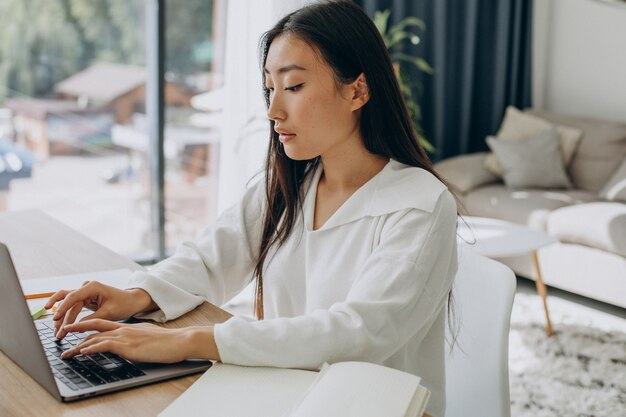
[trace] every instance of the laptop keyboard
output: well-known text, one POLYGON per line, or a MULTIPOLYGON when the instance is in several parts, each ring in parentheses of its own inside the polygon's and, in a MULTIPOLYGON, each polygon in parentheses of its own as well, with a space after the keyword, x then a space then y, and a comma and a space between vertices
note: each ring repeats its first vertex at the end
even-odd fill
POLYGON ((115 354, 108 353, 85 355, 78 355, 66 360, 61 359, 61 354, 66 350, 80 343, 88 335, 97 332, 75 333, 70 333, 62 340, 56 340, 53 323, 48 323, 40 321, 35 321, 40 339, 55 377, 60 380, 73 390, 77 390, 133 378, 146 374, 131 363, 115 354))

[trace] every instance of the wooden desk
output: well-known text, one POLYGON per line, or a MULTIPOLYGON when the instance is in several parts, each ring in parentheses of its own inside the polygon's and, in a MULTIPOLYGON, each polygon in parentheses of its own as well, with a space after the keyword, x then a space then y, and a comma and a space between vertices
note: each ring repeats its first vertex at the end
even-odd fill
MULTIPOLYGON (((0 213, 0 240, 8 246, 20 278, 25 279, 125 268, 137 270, 142 267, 102 246, 39 211, 23 211, 8 213, 0 213)), ((198 374, 173 380, 71 403, 60 403, 0 351, 0 417, 43 416, 155 416, 174 400, 198 378, 198 374)), ((175 327, 222 322, 229 318, 229 314, 211 304, 205 303, 190 313, 164 325, 168 327, 175 327)))

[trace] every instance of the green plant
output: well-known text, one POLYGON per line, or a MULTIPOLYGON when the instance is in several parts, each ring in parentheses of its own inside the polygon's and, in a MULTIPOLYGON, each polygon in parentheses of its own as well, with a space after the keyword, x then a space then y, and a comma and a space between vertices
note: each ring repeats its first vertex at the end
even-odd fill
POLYGON ((416 67, 420 71, 430 74, 434 72, 432 68, 424 59, 398 51, 397 48, 404 42, 408 41, 415 45, 419 43, 420 38, 414 31, 418 29, 422 31, 426 29, 424 22, 417 18, 410 16, 404 18, 396 24, 391 26, 388 25, 390 14, 390 10, 376 11, 373 21, 381 35, 390 54, 394 67, 400 88, 407 106, 411 118, 419 141, 426 151, 430 153, 434 152, 435 148, 423 135, 420 127, 421 117, 421 110, 417 98, 414 93, 414 87, 420 86, 416 83, 412 83, 407 71, 406 66, 408 65, 416 67))

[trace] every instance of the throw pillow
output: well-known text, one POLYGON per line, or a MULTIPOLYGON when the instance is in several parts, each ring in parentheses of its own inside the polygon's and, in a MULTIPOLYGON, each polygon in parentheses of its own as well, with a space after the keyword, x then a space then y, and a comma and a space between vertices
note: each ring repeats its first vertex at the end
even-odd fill
POLYGON ((571 188, 571 184, 565 172, 562 157, 559 149, 558 136, 555 129, 551 128, 525 139, 515 140, 505 140, 488 137, 487 143, 503 170, 503 178, 507 187, 514 188, 571 188))
POLYGON ((466 154, 457 156, 442 160, 435 165, 436 170, 454 191, 464 194, 471 190, 483 185, 499 181, 499 178, 485 168, 483 163, 487 152, 476 152, 478 153, 466 154))
POLYGON ((622 201, 626 202, 626 160, 625 158, 620 166, 607 183, 600 191, 598 195, 599 197, 607 200, 616 201, 622 201))
MULTIPOLYGON (((582 138, 583 132, 582 130, 566 126, 554 125, 543 119, 523 112, 512 106, 508 106, 503 121, 497 134, 498 139, 519 140, 546 130, 555 126, 558 135, 560 150, 565 167, 568 167, 582 138)), ((495 174, 501 177, 503 175, 502 168, 498 163, 497 159, 491 154, 486 157, 485 162, 485 167, 495 174)))

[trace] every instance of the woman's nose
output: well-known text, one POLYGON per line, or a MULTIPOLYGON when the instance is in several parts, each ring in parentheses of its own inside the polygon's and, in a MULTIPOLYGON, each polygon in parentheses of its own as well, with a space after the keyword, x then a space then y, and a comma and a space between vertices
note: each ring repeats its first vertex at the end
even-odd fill
POLYGON ((275 93, 270 96, 269 105, 267 113, 268 118, 272 120, 284 120, 286 114, 283 109, 282 104, 279 97, 275 93))

